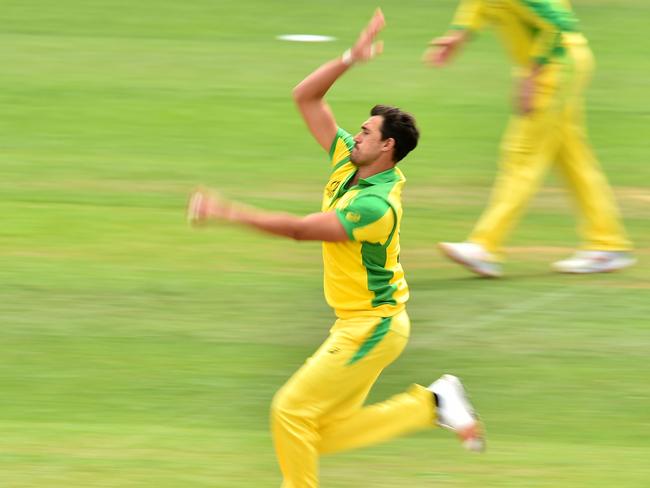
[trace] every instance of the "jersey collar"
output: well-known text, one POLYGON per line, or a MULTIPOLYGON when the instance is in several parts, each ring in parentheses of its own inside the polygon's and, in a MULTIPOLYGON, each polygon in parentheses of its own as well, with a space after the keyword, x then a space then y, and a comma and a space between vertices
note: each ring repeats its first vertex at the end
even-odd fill
POLYGON ((362 187, 366 187, 375 185, 379 184, 392 183, 402 180, 404 177, 400 170, 395 167, 389 169, 366 178, 360 178, 356 186, 362 187))

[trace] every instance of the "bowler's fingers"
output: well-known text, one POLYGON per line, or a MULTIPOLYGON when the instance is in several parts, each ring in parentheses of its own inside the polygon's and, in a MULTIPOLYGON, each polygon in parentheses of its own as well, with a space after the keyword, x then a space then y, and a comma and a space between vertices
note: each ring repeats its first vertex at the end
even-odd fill
POLYGON ((205 188, 199 188, 193 192, 190 196, 187 209, 187 221, 192 225, 199 225, 204 224, 209 220, 211 212, 218 207, 219 197, 205 188))
POLYGON ((385 24, 385 18, 381 9, 382 8, 377 8, 374 13, 372 18, 370 22, 370 26, 373 31, 375 35, 384 28, 385 24))
POLYGON ((202 219, 202 209, 205 196, 201 190, 198 190, 193 192, 190 196, 188 203, 187 210, 187 220, 190 225, 196 225, 200 223, 202 219))
POLYGON ((359 42, 365 44, 370 44, 379 33, 383 29, 385 25, 385 19, 383 13, 380 8, 377 8, 374 13, 372 17, 366 27, 362 32, 359 39, 359 42))
POLYGON ((378 8, 374 13, 373 16, 366 27, 361 33, 355 45, 352 50, 356 60, 361 61, 367 61, 379 54, 383 53, 383 42, 380 41, 374 42, 376 37, 385 25, 385 21, 382 10, 378 8))
POLYGON ((379 55, 383 53, 384 47, 384 42, 382 41, 377 41, 372 45, 371 50, 371 57, 373 57, 379 55))

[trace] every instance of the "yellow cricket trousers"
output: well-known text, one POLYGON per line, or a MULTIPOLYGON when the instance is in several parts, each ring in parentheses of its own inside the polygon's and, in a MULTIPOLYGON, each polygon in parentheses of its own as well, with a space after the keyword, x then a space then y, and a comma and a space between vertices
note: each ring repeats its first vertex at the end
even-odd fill
POLYGON ((525 115, 513 115, 502 142, 500 167, 489 204, 467 240, 483 245, 488 251, 499 255, 503 243, 530 199, 537 189, 548 167, 556 163, 576 201, 580 213, 579 228, 585 250, 628 250, 631 246, 626 237, 612 191, 588 144, 584 121, 583 93, 593 72, 593 56, 583 36, 577 36, 567 47, 566 55, 563 60, 546 65, 540 74, 533 101, 534 111, 525 115))
POLYGON ((318 486, 318 459, 321 454, 332 453, 378 443, 402 434, 435 425, 435 407, 432 393, 422 386, 413 385, 405 392, 380 403, 363 406, 365 399, 381 371, 398 357, 407 343, 410 327, 408 315, 404 311, 393 317, 358 317, 336 321, 327 340, 319 348, 276 394, 271 407, 271 425, 275 448, 284 480, 282 488, 313 488, 318 486))

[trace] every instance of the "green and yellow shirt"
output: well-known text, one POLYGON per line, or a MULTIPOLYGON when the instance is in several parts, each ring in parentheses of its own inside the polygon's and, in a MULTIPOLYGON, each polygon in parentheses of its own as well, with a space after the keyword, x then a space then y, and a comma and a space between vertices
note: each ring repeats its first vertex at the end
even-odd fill
POLYGON ((533 64, 545 64, 563 56, 567 44, 586 44, 584 37, 579 33, 576 19, 569 0, 461 0, 453 21, 453 28, 477 31, 486 23, 494 26, 516 64, 522 67, 528 67, 533 64))
POLYGON ((402 214, 401 192, 406 179, 397 167, 360 180, 356 185, 348 188, 347 184, 353 177, 357 169, 350 161, 350 154, 354 146, 353 137, 342 129, 338 129, 330 150, 332 172, 323 193, 322 211, 335 211, 348 234, 349 241, 323 243, 324 285, 326 300, 340 318, 359 316, 390 317, 402 311, 409 296, 408 288, 399 259, 399 231, 402 214))

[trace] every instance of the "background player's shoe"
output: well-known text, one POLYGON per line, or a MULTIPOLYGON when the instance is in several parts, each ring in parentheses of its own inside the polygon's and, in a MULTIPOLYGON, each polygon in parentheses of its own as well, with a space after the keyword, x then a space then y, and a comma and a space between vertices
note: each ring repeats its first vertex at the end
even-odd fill
POLYGON ((440 242, 438 246, 442 253, 452 260, 466 267, 478 275, 485 277, 498 277, 502 276, 502 272, 501 265, 495 259, 482 245, 468 242, 458 243, 440 242))
POLYGON ((462 384, 456 376, 445 374, 427 388, 438 397, 438 404, 436 412, 438 425, 454 432, 458 435, 466 449, 471 451, 480 452, 485 449, 485 442, 483 430, 480 421, 468 399, 462 384))
POLYGON ((577 252, 569 258, 553 263, 553 269, 559 272, 566 273, 582 274, 606 272, 610 272, 626 268, 636 263, 636 259, 629 252, 621 251, 605 251, 583 250, 577 252))

